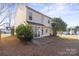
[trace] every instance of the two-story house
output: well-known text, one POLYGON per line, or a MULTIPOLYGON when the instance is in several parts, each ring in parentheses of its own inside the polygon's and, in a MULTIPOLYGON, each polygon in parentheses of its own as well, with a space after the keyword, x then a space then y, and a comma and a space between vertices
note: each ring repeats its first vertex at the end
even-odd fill
POLYGON ((49 17, 31 8, 27 6, 26 6, 21 5, 17 6, 15 20, 15 29, 18 25, 26 23, 29 24, 31 24, 33 27, 33 34, 34 38, 37 38, 47 36, 52 35, 51 19, 53 19, 49 17))

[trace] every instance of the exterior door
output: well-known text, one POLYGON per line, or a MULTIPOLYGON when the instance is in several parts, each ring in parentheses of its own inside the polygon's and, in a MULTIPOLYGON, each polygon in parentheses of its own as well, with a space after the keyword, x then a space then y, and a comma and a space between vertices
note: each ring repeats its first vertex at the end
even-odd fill
POLYGON ((35 38, 40 37, 40 27, 36 27, 32 30, 34 30, 34 37, 37 37, 35 38))
POLYGON ((37 37, 40 37, 40 28, 38 27, 37 33, 37 37))

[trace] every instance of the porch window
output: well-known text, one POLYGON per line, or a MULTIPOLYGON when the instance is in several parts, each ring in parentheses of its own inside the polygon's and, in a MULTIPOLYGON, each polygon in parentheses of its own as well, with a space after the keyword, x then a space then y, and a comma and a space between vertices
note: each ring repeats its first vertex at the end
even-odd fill
POLYGON ((35 27, 35 37, 37 37, 37 27, 35 27))
POLYGON ((43 34, 43 26, 42 28, 42 36, 43 34))
POLYGON ((47 28, 46 30, 46 34, 48 32, 47 28))

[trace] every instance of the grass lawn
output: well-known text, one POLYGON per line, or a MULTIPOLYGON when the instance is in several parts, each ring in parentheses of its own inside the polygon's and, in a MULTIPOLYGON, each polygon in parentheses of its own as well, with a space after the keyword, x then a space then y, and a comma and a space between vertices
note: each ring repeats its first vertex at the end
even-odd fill
POLYGON ((1 38, 7 37, 11 35, 12 34, 6 34, 2 33, 1 36, 1 38))
POLYGON ((52 56, 56 56, 59 55, 57 56, 66 55, 79 55, 79 40, 66 40, 66 39, 67 38, 63 38, 64 40, 61 40, 61 38, 53 37, 49 37, 41 38, 33 40, 33 43, 29 43, 25 45, 25 43, 24 45, 21 41, 20 42, 18 38, 15 37, 17 36, 8 36, 10 37, 2 38, 0 41, 0 55, 2 55, 7 56, 5 55, 14 56, 47 56, 45 55, 50 56, 48 55, 52 56))
POLYGON ((74 39, 78 39, 79 41, 79 35, 58 35, 59 37, 69 39, 69 40, 72 39, 70 40, 74 39))

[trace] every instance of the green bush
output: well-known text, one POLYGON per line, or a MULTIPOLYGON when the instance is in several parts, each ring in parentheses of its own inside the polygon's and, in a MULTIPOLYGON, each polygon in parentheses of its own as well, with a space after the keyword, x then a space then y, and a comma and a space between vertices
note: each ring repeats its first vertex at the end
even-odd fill
POLYGON ((33 38, 32 26, 30 25, 26 25, 23 24, 19 25, 16 29, 16 35, 20 40, 25 41, 31 41, 33 38))

